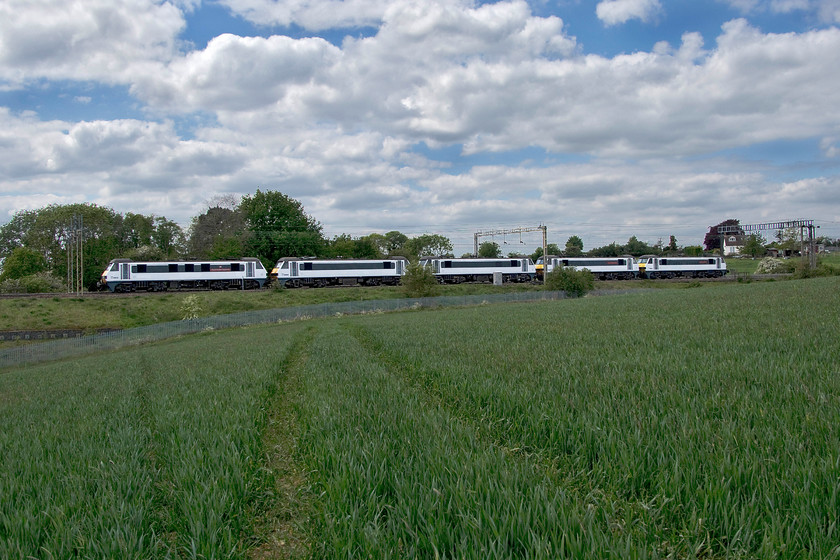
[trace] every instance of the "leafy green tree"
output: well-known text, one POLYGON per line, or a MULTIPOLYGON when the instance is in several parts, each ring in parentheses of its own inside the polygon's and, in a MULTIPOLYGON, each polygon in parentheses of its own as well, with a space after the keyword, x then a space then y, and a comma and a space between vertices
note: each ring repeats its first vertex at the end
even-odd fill
POLYGON ((41 253, 25 247, 17 247, 11 251, 10 255, 6 257, 2 264, 2 273, 0 273, 0 281, 12 279, 17 279, 36 274, 47 270, 47 261, 41 253))
POLYGON ((239 207, 245 219, 249 233, 246 245, 249 254, 260 258, 266 267, 270 267, 282 257, 291 256, 309 256, 321 254, 325 246, 321 225, 304 211, 303 204, 278 191, 262 191, 258 189, 254 195, 247 195, 242 198, 239 207))
POLYGON ((413 261, 418 257, 432 255, 442 255, 451 254, 453 248, 451 242, 447 237, 436 234, 425 234, 410 239, 405 243, 403 248, 407 250, 413 261))
POLYGON ((614 242, 609 245, 591 249, 588 253, 589 256, 596 257, 613 257, 620 256, 625 253, 624 247, 620 246, 614 242))
POLYGON ((687 256, 702 256, 704 252, 703 247, 699 245, 694 246, 685 246, 683 249, 683 253, 687 256))
POLYGON ((152 236, 155 229, 153 216, 148 216, 127 212, 122 219, 117 221, 122 223, 118 230, 122 237, 121 241, 124 248, 138 248, 144 246, 152 245, 152 236))
POLYGON ((566 243, 564 253, 566 256, 573 257, 581 256, 583 253, 583 249, 584 245, 582 240, 578 235, 574 235, 569 237, 566 243))
POLYGON ((372 233, 358 239, 362 240, 366 243, 369 243, 374 249, 376 253, 376 258, 383 258, 389 254, 386 248, 387 243, 384 235, 377 233, 372 233))
POLYGON ((406 235, 398 231, 391 231, 384 234, 385 241, 384 254, 391 254, 404 248, 409 239, 406 235))
POLYGON ((546 276, 545 285, 545 289, 555 291, 564 291, 569 297, 580 297, 591 291, 594 287, 594 277, 589 270, 585 269, 577 270, 569 267, 557 266, 546 276))
POLYGON ((67 263, 68 243, 72 242, 75 248, 80 241, 83 257, 84 285, 89 285, 97 279, 110 259, 118 255, 121 247, 117 230, 121 217, 111 209, 91 204, 53 205, 38 209, 19 212, 9 222, 0 228, 0 258, 8 257, 13 249, 24 246, 43 255, 49 272, 60 279, 67 276, 67 263))
POLYGON ((238 209, 230 209, 217 206, 209 208, 205 213, 193 218, 189 231, 188 252, 190 257, 198 259, 211 258, 211 254, 218 253, 219 247, 224 247, 224 253, 235 253, 236 257, 242 257, 245 250, 245 241, 247 237, 247 227, 243 212, 238 209))
POLYGON ((345 233, 334 238, 327 245, 325 251, 325 256, 332 258, 378 259, 380 254, 379 251, 369 236, 355 239, 345 233))
POLYGON ((678 251, 677 240, 675 236, 671 234, 669 243, 666 249, 669 252, 674 253, 678 251))
POLYGON ((623 253, 632 255, 632 256, 636 257, 647 254, 656 254, 660 252, 657 249, 637 239, 636 236, 631 236, 623 249, 623 253))
POLYGON ((741 251, 742 254, 750 256, 754 258, 763 256, 766 252, 766 240, 759 234, 751 234, 746 239, 741 251))
POLYGON ((154 230, 152 234, 152 244, 161 250, 165 259, 174 259, 183 255, 186 248, 186 238, 183 230, 176 222, 169 220, 164 217, 154 217, 154 230))
POLYGON ((478 257, 487 258, 499 258, 501 255, 501 251, 499 245, 495 242, 484 242, 479 245, 478 257))
MULTIPOLYGON (((561 253, 558 245, 554 243, 548 243, 546 247, 548 255, 560 255, 561 253)), ((530 256, 535 263, 539 258, 543 256, 543 251, 542 247, 538 247, 530 256)))

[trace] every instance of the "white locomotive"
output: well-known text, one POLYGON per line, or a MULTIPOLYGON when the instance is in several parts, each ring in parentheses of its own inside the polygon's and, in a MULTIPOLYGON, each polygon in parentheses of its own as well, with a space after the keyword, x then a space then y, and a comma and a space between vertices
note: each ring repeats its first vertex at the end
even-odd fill
POLYGON ((436 257, 424 257, 419 260, 422 266, 430 267, 440 283, 485 282, 492 282, 494 273, 502 273, 502 282, 529 282, 533 280, 536 272, 534 263, 529 257, 505 258, 458 258, 436 257))
POLYGON ((647 255, 639 258, 638 263, 640 277, 652 279, 663 278, 686 277, 696 278, 701 277, 721 277, 728 273, 724 257, 660 257, 647 255))
POLYGON ((133 261, 129 259, 112 259, 101 276, 100 285, 112 292, 130 292, 138 290, 155 291, 163 291, 171 289, 251 289, 261 288, 266 282, 267 272, 258 258, 245 258, 238 260, 214 261, 177 261, 147 262, 133 261))
POLYGON ((560 266, 567 267, 575 270, 588 269, 596 278, 604 280, 633 279, 637 277, 639 272, 639 266, 635 259, 631 256, 601 258, 591 257, 571 258, 548 256, 548 272, 550 273, 555 267, 560 266))
POLYGON ((279 260, 270 275, 271 282, 276 280, 282 287, 324 287, 330 285, 361 285, 374 286, 382 284, 397 285, 405 273, 408 261, 402 257, 378 260, 370 259, 316 259, 288 257, 279 260))

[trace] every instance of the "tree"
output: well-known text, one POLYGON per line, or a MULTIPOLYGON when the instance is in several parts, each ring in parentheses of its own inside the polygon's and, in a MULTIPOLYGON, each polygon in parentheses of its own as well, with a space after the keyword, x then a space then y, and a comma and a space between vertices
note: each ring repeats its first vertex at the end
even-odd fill
POLYGON ((144 246, 151 245, 152 236, 155 228, 154 223, 154 217, 127 212, 121 220, 121 226, 119 228, 122 239, 120 240, 122 245, 127 248, 138 248, 144 246))
POLYGON ((616 257, 624 254, 624 247, 620 246, 614 242, 609 245, 591 249, 588 253, 589 256, 596 257, 616 257))
POLYGON ((82 248, 84 276, 82 285, 89 285, 97 280, 108 261, 118 255, 122 248, 118 231, 122 218, 113 209, 85 203, 86 204, 51 205, 35 210, 22 211, 14 215, 11 221, 0 228, 0 259, 8 257, 16 247, 25 247, 44 256, 48 272, 59 278, 67 277, 67 244, 72 240, 74 245, 80 241, 82 248))
POLYGON ((282 257, 293 256, 297 257, 318 255, 324 250, 325 243, 321 233, 323 227, 313 218, 306 214, 301 203, 278 191, 262 191, 258 189, 253 196, 247 195, 242 198, 239 208, 245 219, 249 233, 246 243, 249 254, 260 258, 268 269, 282 257))
POLYGON ((334 238, 328 245, 325 250, 325 256, 332 258, 379 259, 379 251, 369 236, 355 239, 345 233, 334 238))
POLYGON ((623 253, 629 254, 635 257, 647 254, 654 254, 659 252, 657 249, 637 239, 636 236, 631 236, 623 249, 623 253))
POLYGON ((163 217, 154 217, 155 228, 152 234, 152 241, 153 245, 160 249, 164 256, 164 258, 173 259, 182 255, 185 251, 186 241, 185 235, 181 227, 176 223, 163 217))
POLYGON ((244 249, 247 236, 247 229, 243 213, 239 209, 233 210, 221 207, 210 207, 205 213, 193 218, 189 231, 188 253, 193 258, 200 259, 209 258, 214 249, 223 244, 227 250, 236 252, 238 257, 244 256, 244 249))
POLYGON ((668 252, 674 253, 678 251, 677 240, 675 236, 671 234, 669 243, 666 249, 667 249, 668 252))
MULTIPOLYGON (((723 226, 739 226, 739 220, 735 219, 728 219, 714 226, 710 226, 709 230, 706 234, 704 240, 705 250, 711 252, 716 249, 721 250, 721 241, 718 229, 723 226)), ((744 235, 743 230, 739 227, 737 235, 744 235)))
POLYGON ((801 244, 800 234, 801 232, 799 228, 794 227, 776 231, 776 239, 775 246, 786 251, 795 251, 800 248, 801 244))
POLYGON ((581 256, 583 253, 583 249, 584 245, 582 240, 578 235, 574 235, 569 237, 566 243, 564 252, 565 256, 574 257, 581 256))
POLYGON ((501 252, 500 248, 498 244, 494 242, 484 242, 480 244, 477 257, 488 258, 498 258, 501 256, 501 252))
POLYGON ((759 234, 751 234, 746 239, 741 251, 742 254, 750 256, 754 258, 763 256, 766 252, 766 240, 759 234))
POLYGON ((10 255, 6 257, 2 264, 2 273, 0 273, 0 281, 12 279, 17 279, 36 274, 47 270, 47 261, 41 253, 25 247, 17 247, 11 251, 10 255))
MULTIPOLYGON (((554 243, 547 243, 546 249, 549 255, 560 255, 561 252, 558 245, 554 243)), ((535 251, 531 256, 532 260, 535 262, 541 257, 543 256, 543 251, 542 247, 538 247, 535 251)))
POLYGON ((384 234, 385 242, 385 254, 391 254, 403 248, 409 239, 406 235, 398 231, 391 231, 384 234))
POLYGON ((693 246, 685 246, 683 249, 683 253, 687 256, 702 256, 704 252, 703 247, 699 245, 693 246))
POLYGON ((422 256, 451 254, 453 248, 451 242, 447 237, 436 234, 425 234, 405 241, 404 248, 414 260, 418 257, 422 256))

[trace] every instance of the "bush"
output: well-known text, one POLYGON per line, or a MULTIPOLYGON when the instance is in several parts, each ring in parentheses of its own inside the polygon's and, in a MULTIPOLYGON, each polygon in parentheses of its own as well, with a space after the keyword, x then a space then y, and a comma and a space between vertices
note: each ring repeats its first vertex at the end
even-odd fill
POLYGON ((11 279, 0 282, 0 293, 41 293, 64 292, 66 285, 61 279, 57 278, 46 272, 31 275, 20 278, 11 279))
POLYGON ((192 294, 185 297, 181 303, 181 311, 183 315, 183 320, 191 320, 199 318, 203 312, 203 309, 201 303, 201 299, 196 295, 192 294))
POLYGON ((840 275, 840 270, 837 269, 822 262, 818 262, 816 268, 812 270, 808 261, 802 258, 795 266, 793 273, 794 278, 802 279, 807 278, 830 276, 840 275))
POLYGON ((779 274, 790 273, 794 271, 795 263, 782 259, 770 257, 763 258, 758 265, 755 272, 757 274, 779 274))
POLYGON ((429 297, 437 294, 439 290, 439 285, 435 276, 430 268, 423 266, 418 263, 412 263, 406 268, 406 272, 401 281, 402 285, 407 297, 429 297))
POLYGON ((591 291, 594 287, 594 277, 588 269, 574 270, 576 269, 559 266, 553 269, 546 277, 545 286, 547 290, 564 291, 569 297, 580 297, 591 291))

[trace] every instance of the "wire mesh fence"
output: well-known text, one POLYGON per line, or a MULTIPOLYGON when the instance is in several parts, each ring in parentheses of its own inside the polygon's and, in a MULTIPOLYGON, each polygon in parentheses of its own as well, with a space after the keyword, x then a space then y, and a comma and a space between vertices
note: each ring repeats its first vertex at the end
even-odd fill
MULTIPOLYGON (((535 291, 498 294, 470 295, 341 302, 251 311, 157 324, 147 326, 23 345, 0 350, 0 368, 20 366, 73 357, 163 340, 170 338, 205 331, 334 316, 428 308, 467 306, 496 303, 526 302, 565 299, 566 293, 554 291, 535 291)), ((628 291, 627 290, 599 291, 598 295, 628 291)))

